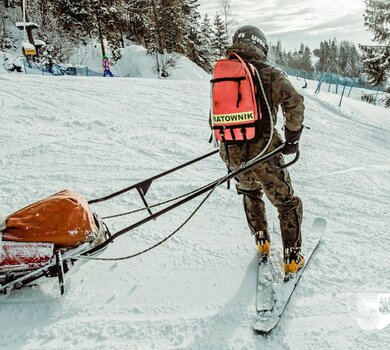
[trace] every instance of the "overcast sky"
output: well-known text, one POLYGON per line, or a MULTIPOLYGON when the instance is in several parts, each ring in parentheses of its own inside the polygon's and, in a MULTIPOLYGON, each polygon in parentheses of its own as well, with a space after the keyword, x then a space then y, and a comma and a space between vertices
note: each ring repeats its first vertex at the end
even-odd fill
MULTIPOLYGON (((270 41, 276 42, 279 38, 282 42, 282 47, 288 49, 299 48, 301 42, 307 44, 311 49, 318 48, 321 41, 327 39, 332 39, 336 37, 338 41, 349 40, 356 44, 361 43, 366 44, 370 43, 371 34, 365 30, 363 16, 365 8, 364 0, 230 0, 231 7, 230 12, 234 22, 231 27, 235 29, 241 25, 250 24, 256 25, 265 31, 270 41)), ((201 6, 199 11, 203 14, 207 12, 211 18, 218 11, 222 14, 221 0, 199 0, 201 6)))

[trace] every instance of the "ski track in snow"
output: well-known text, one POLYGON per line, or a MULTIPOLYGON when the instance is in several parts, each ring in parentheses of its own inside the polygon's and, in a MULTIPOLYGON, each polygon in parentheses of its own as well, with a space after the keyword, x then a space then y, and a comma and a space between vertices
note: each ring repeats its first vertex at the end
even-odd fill
MULTIPOLYGON (((360 103, 361 112, 349 112, 329 102, 327 93, 313 94, 314 81, 307 90, 301 90, 305 97, 307 129, 302 137, 301 160, 290 169, 295 191, 304 201, 303 237, 309 239, 312 220, 319 216, 328 219, 326 236, 305 272, 278 327, 267 337, 257 336, 252 331, 255 315, 256 249, 246 224, 241 201, 234 189, 218 188, 200 211, 177 235, 160 247, 135 259, 119 262, 91 261, 66 279, 66 294, 60 298, 55 281, 0 297, 0 349, 195 349, 387 349, 390 342, 390 328, 379 331, 362 331, 348 312, 348 298, 359 290, 390 290, 388 260, 390 203, 389 110, 360 103), (378 114, 372 122, 369 115, 383 113, 383 123, 378 125, 378 114)), ((208 123, 209 93, 207 83, 138 79, 116 79, 6 75, 0 77, 0 164, 2 168, 0 178, 1 214, 6 215, 66 187, 78 191, 88 199, 100 197, 211 151, 208 123)), ((154 182, 147 196, 149 203, 155 203, 192 190, 225 174, 225 165, 215 156, 154 182)), ((156 243, 175 229, 199 203, 199 199, 121 237, 104 252, 104 257, 118 257, 137 252, 156 243)), ((128 211, 143 206, 137 193, 129 193, 106 203, 94 205, 94 210, 102 216, 128 211)), ((273 232, 272 249, 275 262, 281 261, 282 252, 276 211, 267 203, 269 223, 273 232)), ((143 213, 130 217, 122 217, 106 221, 114 232, 143 217, 143 213)), ((348 107, 352 100, 345 98, 342 104, 348 107)))

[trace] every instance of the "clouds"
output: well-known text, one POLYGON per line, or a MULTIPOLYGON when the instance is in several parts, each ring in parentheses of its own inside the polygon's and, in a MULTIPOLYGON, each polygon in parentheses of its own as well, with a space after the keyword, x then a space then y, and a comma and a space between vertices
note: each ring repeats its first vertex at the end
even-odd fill
MULTIPOLYGON (((284 0, 230 0, 231 8, 231 16, 234 20, 233 30, 240 25, 251 24, 261 27, 267 34, 270 41, 275 42, 280 39, 286 49, 294 49, 303 42, 314 48, 319 46, 320 41, 335 37, 339 40, 350 40, 356 43, 369 43, 371 35, 364 29, 363 13, 365 8, 364 0, 292 0, 288 1, 284 0)), ((213 16, 217 11, 222 13, 221 0, 200 0, 202 12, 213 16)))

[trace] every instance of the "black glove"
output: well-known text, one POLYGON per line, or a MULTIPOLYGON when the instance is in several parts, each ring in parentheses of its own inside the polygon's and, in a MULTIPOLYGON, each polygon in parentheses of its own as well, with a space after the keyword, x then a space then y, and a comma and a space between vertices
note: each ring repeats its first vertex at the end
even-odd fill
POLYGON ((287 155, 294 154, 298 152, 299 150, 299 144, 298 142, 294 143, 290 143, 286 142, 282 150, 282 154, 287 155))
POLYGON ((284 148, 283 147, 282 152, 284 155, 288 155, 296 153, 299 151, 299 140, 303 130, 303 126, 300 130, 296 131, 290 131, 286 126, 285 129, 285 138, 286 140, 284 148))

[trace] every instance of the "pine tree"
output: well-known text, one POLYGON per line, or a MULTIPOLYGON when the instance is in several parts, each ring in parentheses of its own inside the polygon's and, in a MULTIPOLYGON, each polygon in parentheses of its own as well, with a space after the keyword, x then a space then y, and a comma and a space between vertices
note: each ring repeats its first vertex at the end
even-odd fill
POLYGON ((149 34, 147 38, 148 44, 148 53, 155 55, 156 61, 156 69, 159 76, 166 77, 170 75, 169 70, 175 66, 178 57, 174 53, 180 53, 185 54, 184 35, 185 37, 185 26, 184 15, 182 9, 182 0, 150 0, 151 8, 149 34))
POLYGON ((340 46, 339 54, 339 58, 338 62, 340 71, 341 74, 346 75, 346 69, 348 62, 348 56, 350 51, 350 47, 349 42, 344 40, 345 41, 341 41, 340 46))
POLYGON ((308 77, 314 70, 314 68, 312 64, 312 54, 310 49, 308 46, 304 46, 302 52, 301 66, 303 70, 307 73, 308 73, 308 77))
MULTIPOLYGON (((362 45, 360 46, 363 52, 364 70, 367 74, 372 85, 377 86, 386 83, 386 82, 390 76, 390 1, 374 0, 366 0, 366 11, 364 17, 366 28, 374 34, 373 40, 379 44, 378 46, 368 46, 362 45)), ((386 107, 390 107, 390 96, 389 96, 385 103, 386 107)), ((388 88, 386 92, 390 95, 390 88, 388 88)))
POLYGON ((274 52, 275 62, 279 64, 283 64, 284 63, 282 47, 281 42, 282 41, 278 40, 277 44, 274 50, 274 52))
POLYGON ((330 41, 324 40, 326 41, 321 41, 319 50, 317 51, 318 50, 315 51, 317 56, 319 57, 319 61, 317 63, 316 67, 318 71, 327 71, 329 68, 331 64, 330 57, 330 44, 329 46, 330 41))
POLYGON ((86 37, 90 32, 92 28, 91 20, 93 16, 92 11, 91 4, 89 0, 58 0, 59 12, 59 17, 62 26, 65 31, 73 33, 74 37, 86 37))
POLYGON ((106 39, 113 51, 113 56, 114 60, 120 59, 120 48, 124 46, 121 20, 123 16, 123 0, 59 0, 58 3, 63 28, 73 35, 77 38, 85 39, 89 37, 96 38, 100 41, 103 56, 106 53, 105 42, 106 39))
POLYGON ((362 70, 362 61, 361 56, 357 50, 354 44, 352 44, 349 56, 348 57, 347 63, 345 71, 345 75, 351 77, 357 77, 361 74, 362 70))
POLYGON ((158 12, 159 6, 159 0, 150 0, 151 6, 151 12, 149 32, 147 40, 149 42, 148 49, 148 53, 152 54, 156 54, 157 68, 158 72, 160 72, 157 55, 164 53, 164 46, 162 38, 162 31, 160 23, 160 17, 158 12))
POLYGON ((213 24, 214 26, 213 34, 212 39, 212 47, 214 54, 216 58, 224 57, 226 53, 226 50, 228 46, 228 38, 225 25, 220 16, 219 13, 216 13, 213 24))
POLYGON ((338 73, 338 58, 339 52, 338 45, 335 37, 331 42, 329 39, 329 57, 330 71, 333 73, 338 73))
POLYGON ((300 66, 300 56, 299 52, 295 49, 292 54, 291 57, 291 59, 289 63, 289 66, 292 68, 300 69, 299 64, 300 66))
POLYGON ((229 28, 231 27, 233 21, 231 17, 231 0, 219 0, 219 3, 222 10, 223 15, 223 19, 225 27, 225 31, 228 35, 229 32, 229 28))
POLYGON ((157 11, 159 18, 158 25, 163 47, 163 51, 164 50, 169 53, 175 52, 179 53, 183 53, 185 52, 183 40, 185 31, 184 24, 184 18, 183 13, 181 7, 181 2, 178 0, 161 0, 157 7, 157 11))
POLYGON ((340 43, 338 62, 340 73, 345 76, 352 77, 357 77, 361 70, 361 58, 354 44, 345 40, 340 43))
MULTIPOLYGON (((122 0, 95 0, 95 10, 96 18, 99 18, 99 25, 101 28, 102 34, 107 41, 109 46, 110 46, 113 58, 115 61, 121 58, 121 48, 124 48, 124 43, 122 23, 121 19, 123 18, 123 8, 124 8, 122 0)), ((100 38, 100 29, 98 27, 99 34, 100 38)))
POLYGON ((285 50, 284 53, 284 58, 283 60, 285 65, 289 67, 292 67, 290 66, 294 64, 293 63, 294 59, 293 54, 290 49, 290 51, 286 52, 285 50))
POLYGON ((29 13, 32 21, 38 24, 40 26, 37 30, 37 38, 45 42, 46 46, 40 49, 40 59, 41 63, 50 62, 56 63, 66 61, 69 57, 75 44, 75 41, 71 34, 66 32, 61 25, 59 13, 60 10, 56 1, 50 1, 30 0, 28 4, 29 6, 29 13))
POLYGON ((151 4, 149 0, 127 0, 124 4, 124 13, 125 21, 127 26, 128 38, 137 44, 145 46, 147 50, 151 42, 150 30, 151 26, 152 18, 152 8, 151 4))
POLYGON ((205 14, 204 18, 201 25, 201 36, 200 55, 201 61, 202 61, 200 65, 206 72, 211 73, 213 68, 213 54, 211 41, 212 37, 212 29, 211 25, 210 20, 207 14, 205 14))
MULTIPOLYGON (((208 72, 212 70, 213 59, 224 56, 228 43, 225 24, 218 14, 215 20, 215 31, 213 30, 208 15, 201 23, 201 17, 198 10, 199 6, 199 0, 48 0, 44 1, 36 0, 28 0, 31 19, 39 24, 38 36, 50 46, 50 56, 61 61, 66 60, 71 53, 73 48, 86 43, 94 39, 101 43, 102 55, 109 51, 115 61, 121 57, 121 50, 125 45, 125 40, 129 39, 146 47, 149 53, 156 53, 156 60, 159 73, 164 62, 172 60, 172 52, 182 53, 208 72)), ((2 46, 11 45, 8 33, 0 32, 2 46)), ((15 0, 15 4, 20 5, 22 0, 15 0)), ((6 3, 11 7, 11 1, 6 3)), ((228 0, 223 2, 228 5, 228 0)))
POLYGON ((16 40, 12 34, 12 33, 8 31, 5 27, 4 27, 0 29, 0 50, 7 49, 17 50, 16 40))
POLYGON ((184 44, 186 56, 191 60, 197 64, 201 66, 203 62, 201 55, 202 36, 200 28, 200 19, 201 17, 198 11, 199 4, 197 0, 182 0, 182 9, 184 17, 184 27, 185 31, 184 38, 184 44))

